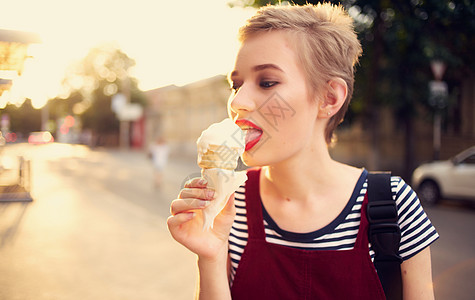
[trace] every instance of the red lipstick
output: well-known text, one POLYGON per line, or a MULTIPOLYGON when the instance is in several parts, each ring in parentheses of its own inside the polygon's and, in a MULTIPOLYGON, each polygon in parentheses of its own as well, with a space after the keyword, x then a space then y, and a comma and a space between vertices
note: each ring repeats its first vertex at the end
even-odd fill
POLYGON ((248 120, 242 119, 240 119, 236 121, 236 123, 242 130, 246 132, 245 143, 246 143, 245 147, 245 151, 247 151, 253 148, 260 140, 262 136, 263 132, 263 130, 258 126, 252 122, 248 120))

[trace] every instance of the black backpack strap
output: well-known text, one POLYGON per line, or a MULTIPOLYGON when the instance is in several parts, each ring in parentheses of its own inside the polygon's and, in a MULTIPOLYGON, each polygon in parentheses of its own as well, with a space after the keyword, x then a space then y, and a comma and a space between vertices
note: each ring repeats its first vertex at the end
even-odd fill
POLYGON ((398 300, 402 299, 402 285, 401 270, 400 266, 402 259, 399 255, 399 247, 401 236, 400 229, 398 223, 398 213, 396 203, 392 198, 391 183, 391 173, 368 173, 368 188, 367 193, 368 197, 367 216, 369 223, 369 240, 375 253, 374 264, 385 293, 387 299, 392 300, 398 300))

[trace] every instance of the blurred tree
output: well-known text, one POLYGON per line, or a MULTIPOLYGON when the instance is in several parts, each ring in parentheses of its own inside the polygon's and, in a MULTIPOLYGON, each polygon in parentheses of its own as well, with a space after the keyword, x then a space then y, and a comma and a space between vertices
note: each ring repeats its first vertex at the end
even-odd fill
POLYGON ((130 75, 131 69, 135 64, 135 61, 115 46, 109 44, 105 44, 90 50, 88 54, 80 61, 75 64, 71 65, 63 81, 63 85, 70 90, 70 94, 67 98, 67 105, 61 104, 57 99, 56 109, 71 112, 80 115, 82 125, 83 129, 89 129, 99 136, 114 135, 119 135, 119 121, 116 115, 112 110, 111 105, 112 97, 117 93, 122 93, 130 96, 130 102, 145 105, 145 97, 138 87, 137 80, 130 75))
POLYGON ((41 130, 41 110, 34 108, 30 99, 25 99, 21 106, 18 106, 14 104, 9 104, 2 110, 1 114, 4 115, 5 114, 9 116, 10 120, 10 131, 22 136, 27 137, 30 132, 37 131, 41 130))
MULTIPOLYGON (((436 59, 443 60, 448 66, 444 79, 449 83, 449 89, 456 88, 465 77, 474 75, 475 65, 475 37, 475 3, 471 1, 409 0, 403 1, 373 0, 344 0, 327 2, 341 3, 355 20, 356 28, 364 50, 356 76, 354 97, 345 123, 349 124, 355 119, 362 119, 368 130, 372 130, 372 147, 375 153, 371 168, 378 168, 379 113, 381 107, 385 106, 390 108, 399 124, 398 128, 404 128, 405 144, 405 178, 410 175, 414 166, 414 158, 415 139, 413 121, 423 107, 429 112, 435 109, 429 105, 428 83, 433 77, 430 67, 430 61, 436 59)), ((289 1, 249 0, 235 0, 228 2, 230 6, 260 6, 279 3, 285 4, 289 1)), ((291 2, 297 4, 318 3, 319 1, 296 0, 291 2)), ((425 117, 430 121, 430 117, 425 117)))
POLYGON ((58 97, 49 100, 48 105, 49 119, 56 120, 60 118, 65 116, 74 114, 74 109, 75 105, 83 101, 83 97, 79 91, 74 91, 67 97, 69 98, 65 99, 58 97))

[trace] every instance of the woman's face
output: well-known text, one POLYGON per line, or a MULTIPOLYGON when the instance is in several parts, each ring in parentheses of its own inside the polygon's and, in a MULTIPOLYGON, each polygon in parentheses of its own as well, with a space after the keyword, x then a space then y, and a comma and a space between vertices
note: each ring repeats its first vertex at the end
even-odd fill
POLYGON ((280 30, 267 33, 262 33, 249 38, 244 41, 237 55, 234 68, 229 78, 233 91, 228 102, 228 112, 230 116, 246 133, 246 150, 242 157, 247 166, 259 166, 275 164, 290 158, 311 147, 312 141, 315 137, 318 104, 316 100, 310 97, 307 87, 307 81, 292 44, 293 39, 289 38, 289 34, 280 30))

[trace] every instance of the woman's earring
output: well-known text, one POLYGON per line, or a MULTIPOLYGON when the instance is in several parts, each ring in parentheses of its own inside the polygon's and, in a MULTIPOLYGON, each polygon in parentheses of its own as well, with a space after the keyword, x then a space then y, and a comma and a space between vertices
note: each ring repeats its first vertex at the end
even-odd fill
POLYGON ((331 112, 329 110, 327 113, 327 116, 330 116, 331 112))

